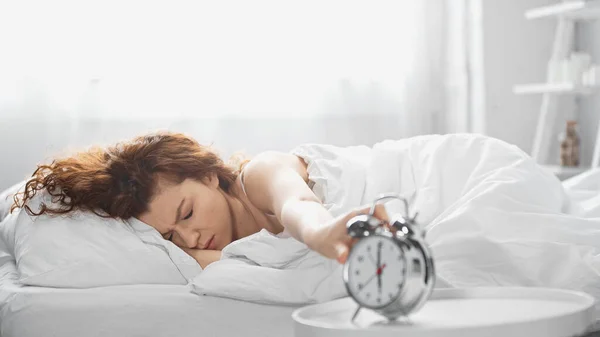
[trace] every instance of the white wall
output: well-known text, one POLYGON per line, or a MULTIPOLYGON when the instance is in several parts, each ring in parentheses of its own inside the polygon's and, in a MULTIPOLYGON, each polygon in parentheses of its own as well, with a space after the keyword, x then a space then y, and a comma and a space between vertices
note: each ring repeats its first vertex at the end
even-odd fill
MULTIPOLYGON (((579 115, 578 117, 580 134, 582 141, 582 165, 590 165, 593 155, 593 148, 595 143, 597 130, 600 117, 600 94, 597 90, 593 95, 581 97, 579 101, 579 115)), ((580 23, 577 28, 576 39, 576 49, 587 52, 592 55, 593 62, 600 64, 600 20, 585 23, 580 23)))
POLYGON ((154 130, 167 129, 188 134, 194 137, 203 144, 212 145, 225 159, 235 152, 241 151, 251 156, 265 150, 287 151, 302 143, 324 143, 341 146, 362 144, 371 145, 381 140, 399 138, 409 133, 401 119, 401 115, 379 114, 365 114, 348 117, 342 114, 307 118, 245 118, 239 117, 212 119, 183 119, 169 120, 151 119, 137 120, 97 119, 71 120, 67 118, 57 118, 50 120, 28 118, 19 120, 3 118, 0 111, 0 139, 5 140, 0 146, 0 157, 3 161, 0 170, 0 191, 24 179, 34 171, 37 164, 48 163, 55 157, 66 155, 93 145, 106 145, 154 130), (73 128, 80 128, 86 132, 79 132, 73 128))
MULTIPOLYGON (((484 120, 482 125, 473 124, 475 132, 481 132, 516 145, 530 154, 533 143, 535 129, 542 96, 521 96, 513 94, 512 87, 516 84, 542 82, 545 78, 546 64, 550 56, 555 26, 555 20, 542 20, 530 21, 525 19, 524 12, 528 9, 556 2, 551 0, 473 0, 481 8, 481 22, 482 46, 473 46, 473 48, 480 48, 483 67, 483 98, 484 120)), ((473 114, 481 113, 476 110, 473 114)))
MULTIPOLYGON (((388 116, 375 116, 353 117, 351 121, 334 115, 323 119, 316 131, 315 123, 300 119, 294 121, 296 128, 283 127, 290 120, 252 120, 222 121, 208 120, 204 122, 189 123, 183 120, 175 124, 162 121, 145 121, 143 125, 124 122, 107 122, 97 125, 93 132, 84 134, 78 139, 66 139, 62 133, 79 134, 70 130, 74 126, 65 120, 52 122, 28 120, 19 122, 0 121, 0 132, 4 139, 14 139, 14 143, 0 145, 0 158, 4 158, 4 167, 0 176, 0 190, 30 174, 39 161, 50 158, 69 145, 85 146, 95 143, 111 143, 118 139, 153 128, 169 128, 191 133, 204 143, 212 143, 226 155, 238 149, 246 151, 251 154, 265 149, 286 150, 301 142, 326 142, 340 145, 363 144, 368 145, 385 138, 396 138, 408 134, 405 120, 390 120, 388 116), (239 138, 230 136, 242 133, 253 142, 240 143, 239 138), (45 134, 43 144, 31 137, 40 133, 45 134)), ((481 123, 471 123, 472 130, 490 135, 517 145, 527 152, 531 150, 541 100, 541 96, 520 96, 513 94, 512 88, 514 84, 544 81, 546 65, 551 52, 551 45, 556 24, 555 20, 543 20, 529 21, 524 18, 525 10, 555 2, 555 0, 469 0, 472 8, 479 9, 479 18, 471 26, 479 29, 471 39, 471 57, 478 57, 481 72, 470 80, 471 90, 477 94, 475 102, 481 102, 481 106, 471 105, 471 115, 480 116, 481 123)), ((599 105, 597 100, 583 102, 585 112, 583 118, 598 110, 599 105)), ((583 124, 584 147, 591 133, 595 133, 595 122, 583 124)), ((89 125, 99 122, 90 120, 84 122, 89 125)), ((459 125, 455 129, 460 132, 463 127, 459 125)), ((585 35, 587 39, 593 39, 593 35, 585 35)))

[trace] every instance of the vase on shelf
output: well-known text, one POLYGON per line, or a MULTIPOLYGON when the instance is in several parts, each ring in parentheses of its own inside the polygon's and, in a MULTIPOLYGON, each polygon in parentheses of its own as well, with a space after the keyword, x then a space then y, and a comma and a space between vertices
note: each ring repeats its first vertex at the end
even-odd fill
POLYGON ((577 129, 577 122, 572 120, 566 121, 566 128, 564 132, 560 134, 559 140, 560 144, 560 162, 561 166, 570 167, 578 167, 580 162, 580 138, 577 129))

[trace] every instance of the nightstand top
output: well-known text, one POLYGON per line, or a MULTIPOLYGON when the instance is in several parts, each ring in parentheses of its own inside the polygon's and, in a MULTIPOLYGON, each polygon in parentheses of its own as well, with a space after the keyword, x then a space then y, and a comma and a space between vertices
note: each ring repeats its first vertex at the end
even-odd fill
POLYGON ((436 289, 430 299, 421 310, 409 317, 390 322, 376 313, 367 309, 362 309, 353 324, 350 319, 357 307, 356 303, 349 297, 301 308, 293 313, 296 337, 324 337, 351 336, 378 337, 391 336, 432 337, 436 336, 453 337, 488 336, 564 337, 584 334, 595 321, 594 298, 584 293, 556 289, 540 288, 519 288, 497 287, 499 288, 436 289))

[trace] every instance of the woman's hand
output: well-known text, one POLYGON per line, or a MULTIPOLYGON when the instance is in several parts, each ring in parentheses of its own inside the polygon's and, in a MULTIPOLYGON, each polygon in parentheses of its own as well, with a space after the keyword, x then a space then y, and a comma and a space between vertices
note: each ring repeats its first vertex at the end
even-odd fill
POLYGON ((210 250, 192 249, 180 247, 182 249, 189 255, 195 259, 200 265, 203 269, 211 263, 220 260, 221 256, 221 250, 210 250))
MULTIPOLYGON (((364 206, 337 217, 324 226, 308 230, 304 235, 304 242, 309 248, 328 258, 335 259, 342 264, 346 262, 350 249, 357 240, 350 237, 347 233, 347 222, 352 218, 361 214, 368 214, 370 210, 371 206, 364 206)), ((378 204, 375 208, 374 216, 380 220, 387 222, 389 219, 382 204, 378 204)))

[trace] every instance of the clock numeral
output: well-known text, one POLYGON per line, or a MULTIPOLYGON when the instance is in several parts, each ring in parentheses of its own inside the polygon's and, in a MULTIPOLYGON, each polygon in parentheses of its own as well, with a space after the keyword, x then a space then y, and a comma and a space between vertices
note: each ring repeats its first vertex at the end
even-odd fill
POLYGON ((369 299, 371 295, 371 293, 366 293, 366 298, 369 299))
POLYGON ((414 258, 413 261, 413 271, 417 273, 421 273, 421 261, 418 259, 414 258))
POLYGON ((360 270, 356 270, 355 273, 355 275, 360 275, 360 270))
POLYGON ((364 258, 363 256, 358 256, 357 260, 359 261, 357 262, 363 262, 364 258))
POLYGON ((402 288, 402 283, 398 283, 398 288, 402 288))
POLYGON ((381 303, 381 298, 377 298, 377 303, 381 303))
POLYGON ((361 290, 362 290, 363 286, 363 285, 359 283, 358 285, 358 289, 361 290))

